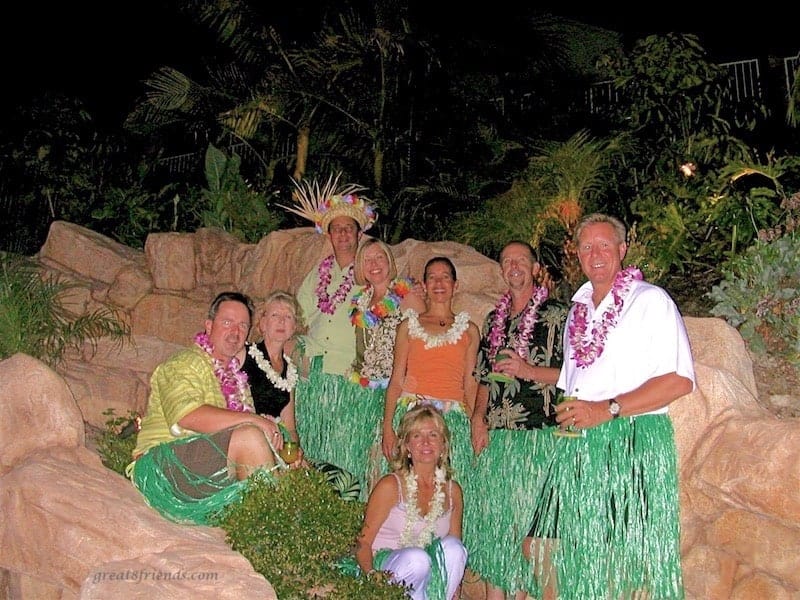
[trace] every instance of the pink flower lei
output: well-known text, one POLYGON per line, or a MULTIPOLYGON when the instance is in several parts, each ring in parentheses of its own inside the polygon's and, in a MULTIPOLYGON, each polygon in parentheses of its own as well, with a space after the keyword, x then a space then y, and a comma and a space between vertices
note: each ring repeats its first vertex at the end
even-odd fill
POLYGON ((214 373, 220 384, 221 391, 226 401, 226 405, 229 410, 240 412, 253 412, 252 408, 245 401, 248 388, 248 378, 246 372, 240 370, 239 360, 234 356, 225 367, 221 361, 213 356, 213 346, 209 340, 209 336, 203 331, 194 336, 195 343, 208 354, 212 361, 214 373))
POLYGON ((616 274, 611 290, 613 300, 612 304, 603 314, 602 318, 592 330, 587 338, 588 321, 587 316, 588 312, 587 305, 583 303, 576 303, 572 318, 568 327, 570 345, 573 351, 572 356, 579 368, 585 368, 592 364, 604 352, 604 346, 609 330, 615 326, 634 281, 639 281, 643 279, 641 271, 636 266, 630 266, 616 274))
MULTIPOLYGON (((513 337, 513 347, 517 354, 523 358, 527 358, 529 351, 528 347, 530 336, 538 317, 539 308, 549 294, 547 288, 534 286, 532 301, 523 311, 522 317, 517 329, 517 335, 513 337)), ((506 325, 512 300, 511 293, 507 292, 500 299, 495 307, 495 313, 489 335, 489 360, 494 360, 498 351, 506 345, 506 325)))
POLYGON ((336 291, 331 299, 328 293, 327 289, 331 281, 331 272, 334 259, 334 255, 330 255, 321 262, 318 271, 319 282, 315 291, 318 299, 317 304, 318 308, 324 313, 331 315, 335 312, 337 306, 344 300, 354 284, 354 270, 352 264, 349 268, 345 278, 336 291))

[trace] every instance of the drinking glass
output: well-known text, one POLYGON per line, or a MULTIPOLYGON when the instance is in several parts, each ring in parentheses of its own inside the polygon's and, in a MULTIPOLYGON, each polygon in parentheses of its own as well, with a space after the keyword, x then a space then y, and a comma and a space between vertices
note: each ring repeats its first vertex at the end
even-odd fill
MULTIPOLYGON (((553 435, 561 437, 576 438, 583 436, 583 432, 572 425, 569 425, 565 427, 558 426, 553 431, 553 435)), ((564 395, 558 401, 559 405, 562 402, 575 400, 579 399, 575 396, 570 396, 564 395)))
POLYGON ((514 381, 513 377, 504 373, 495 370, 495 364, 498 360, 502 360, 509 354, 514 352, 514 350, 510 348, 503 348, 497 352, 493 366, 493 371, 488 375, 488 379, 494 381, 506 383, 510 383, 514 381))
POLYGON ((292 441, 285 441, 282 449, 277 452, 283 460, 288 464, 292 464, 298 459, 299 455, 299 443, 292 441))

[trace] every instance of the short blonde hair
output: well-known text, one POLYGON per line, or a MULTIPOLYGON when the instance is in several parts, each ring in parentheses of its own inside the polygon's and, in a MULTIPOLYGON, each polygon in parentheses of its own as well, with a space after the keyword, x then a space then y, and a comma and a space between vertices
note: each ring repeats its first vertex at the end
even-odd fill
POLYGON ((305 323, 301 307, 298 302, 296 296, 287 291, 278 289, 271 292, 265 299, 262 305, 259 314, 259 319, 264 315, 269 305, 274 302, 279 302, 284 304, 290 308, 295 320, 296 326, 295 335, 305 332, 305 323))
POLYGON ((398 428, 394 456, 391 462, 391 467, 398 471, 407 472, 411 471, 411 462, 408 441, 411 434, 419 425, 423 421, 428 420, 432 421, 435 427, 442 437, 443 443, 442 453, 436 466, 444 468, 448 479, 452 477, 452 469, 450 459, 451 438, 449 429, 440 410, 429 404, 418 404, 404 414, 398 428))
POLYGON ((619 243, 627 243, 627 233, 626 226, 620 220, 615 217, 601 213, 592 213, 581 219, 575 230, 573 241, 578 245, 579 238, 584 228, 590 224, 605 223, 609 224, 613 227, 619 243))
POLYGON ((368 284, 364 272, 364 252, 371 246, 376 245, 382 250, 388 259, 389 267, 389 280, 391 281, 397 277, 397 272, 396 263, 392 252, 388 245, 382 241, 376 238, 369 238, 358 249, 355 260, 355 281, 358 285, 363 286, 368 284))

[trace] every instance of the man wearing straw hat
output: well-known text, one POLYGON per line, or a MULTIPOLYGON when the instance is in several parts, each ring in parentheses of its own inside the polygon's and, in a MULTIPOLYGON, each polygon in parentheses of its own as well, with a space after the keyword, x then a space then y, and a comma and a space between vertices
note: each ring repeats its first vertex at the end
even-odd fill
POLYGON ((339 176, 330 176, 324 186, 315 181, 295 182, 297 206, 282 207, 314 223, 317 232, 328 237, 333 250, 305 278, 296 294, 309 330, 301 341, 300 347, 309 365, 308 377, 298 382, 296 390, 297 428, 307 456, 314 460, 327 462, 356 473, 374 438, 374 431, 365 431, 364 419, 359 419, 359 405, 354 402, 355 384, 349 382, 346 376, 355 358, 356 337, 349 316, 352 297, 355 293, 354 262, 362 233, 368 230, 377 219, 377 214, 367 198, 358 194, 365 188, 355 184, 339 184, 339 176))

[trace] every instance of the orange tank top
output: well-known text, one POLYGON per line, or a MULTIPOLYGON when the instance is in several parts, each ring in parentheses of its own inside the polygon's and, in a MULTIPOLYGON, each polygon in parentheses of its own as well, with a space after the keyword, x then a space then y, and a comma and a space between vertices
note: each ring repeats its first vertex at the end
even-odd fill
POLYGON ((455 344, 447 344, 426 349, 424 340, 417 338, 409 337, 409 343, 406 375, 403 391, 444 400, 455 400, 463 404, 464 396, 465 355, 469 346, 469 337, 465 331, 455 344))

